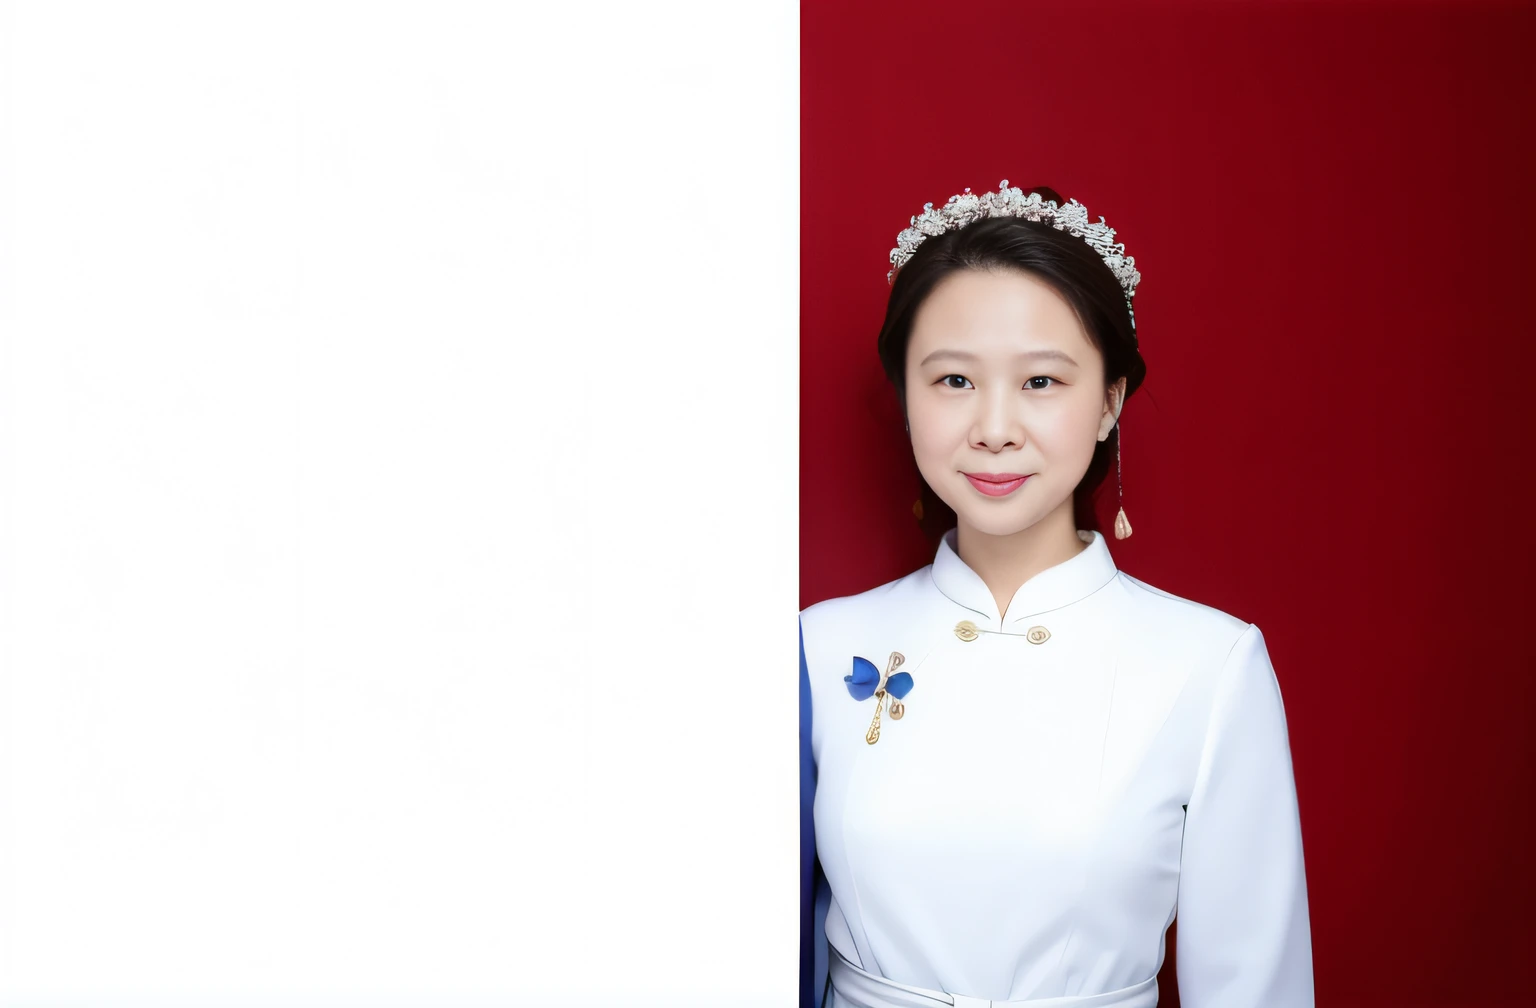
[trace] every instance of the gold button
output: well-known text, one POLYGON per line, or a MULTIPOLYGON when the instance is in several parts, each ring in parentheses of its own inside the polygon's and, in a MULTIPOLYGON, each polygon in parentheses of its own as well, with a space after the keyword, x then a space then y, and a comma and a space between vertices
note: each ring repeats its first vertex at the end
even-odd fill
POLYGON ((1027 637, 1030 642, 1034 644, 1040 644, 1046 641, 1050 637, 1050 633, 1047 628, 1038 625, 1030 628, 1027 632, 1027 637))
POLYGON ((972 621, 966 620, 958 623, 955 627, 954 631, 957 637, 963 641, 974 641, 980 635, 977 627, 972 621))

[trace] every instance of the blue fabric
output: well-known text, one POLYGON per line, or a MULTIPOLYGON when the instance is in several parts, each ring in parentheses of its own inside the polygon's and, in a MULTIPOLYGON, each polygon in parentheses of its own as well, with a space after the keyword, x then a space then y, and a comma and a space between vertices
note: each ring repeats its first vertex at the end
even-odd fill
POLYGON ((830 900, 830 891, 815 852, 814 803, 817 773, 812 746, 812 698, 805 654, 802 622, 800 630, 799 707, 800 787, 800 888, 801 892, 800 949, 800 1008, 821 1008, 827 971, 827 951, 824 923, 830 900))
POLYGON ((881 678, 880 670, 867 659, 856 656, 852 659, 853 665, 853 674, 843 677, 848 689, 855 700, 861 701, 873 696, 881 678))
MULTIPOLYGON (((881 674, 877 666, 867 659, 855 655, 852 660, 853 666, 853 673, 843 678, 853 699, 863 701, 874 695, 880 684, 881 674)), ((909 693, 914 683, 911 675, 905 671, 890 676, 886 681, 885 687, 888 694, 899 700, 909 693)))

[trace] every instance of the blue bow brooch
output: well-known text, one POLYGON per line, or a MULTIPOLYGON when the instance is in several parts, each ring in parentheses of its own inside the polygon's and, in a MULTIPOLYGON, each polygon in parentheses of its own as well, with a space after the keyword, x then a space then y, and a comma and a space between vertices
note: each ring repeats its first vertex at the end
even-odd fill
POLYGON ((905 660, 899 652, 892 652, 885 673, 881 673, 875 664, 862 657, 854 656, 852 674, 844 677, 848 690, 855 700, 861 701, 876 695, 877 703, 873 722, 866 736, 866 742, 873 744, 878 741, 880 732, 880 721, 887 692, 893 699, 890 711, 892 719, 901 719, 904 714, 903 698, 909 693, 913 685, 913 679, 909 673, 896 671, 905 660))

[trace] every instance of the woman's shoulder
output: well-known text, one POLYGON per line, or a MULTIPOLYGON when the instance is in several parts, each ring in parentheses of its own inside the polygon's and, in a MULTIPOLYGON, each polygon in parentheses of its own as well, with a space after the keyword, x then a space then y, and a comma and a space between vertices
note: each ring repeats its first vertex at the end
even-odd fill
POLYGON ((1116 575, 1112 599, 1122 610, 1120 617, 1128 631, 1143 645, 1153 645, 1160 642, 1177 651, 1201 650, 1225 653, 1253 626, 1250 622, 1231 612, 1160 588, 1120 570, 1116 575))
POLYGON ((861 592, 829 598, 810 605, 799 613, 803 632, 810 634, 832 627, 864 626, 871 623, 911 618, 920 607, 931 602, 929 596, 932 585, 930 563, 909 573, 861 592))

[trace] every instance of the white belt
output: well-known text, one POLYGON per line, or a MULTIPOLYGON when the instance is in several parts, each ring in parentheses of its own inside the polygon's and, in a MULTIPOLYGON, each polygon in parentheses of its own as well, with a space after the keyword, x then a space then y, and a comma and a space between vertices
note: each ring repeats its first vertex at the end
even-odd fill
POLYGON ((1156 1008, 1158 993, 1155 975, 1133 986, 1094 995, 1055 997, 1012 1001, 990 1000, 902 984, 868 972, 853 964, 834 946, 829 943, 828 976, 834 995, 823 1008, 969 1008, 1011 1008, 1016 1005, 1031 1008, 1156 1008))

